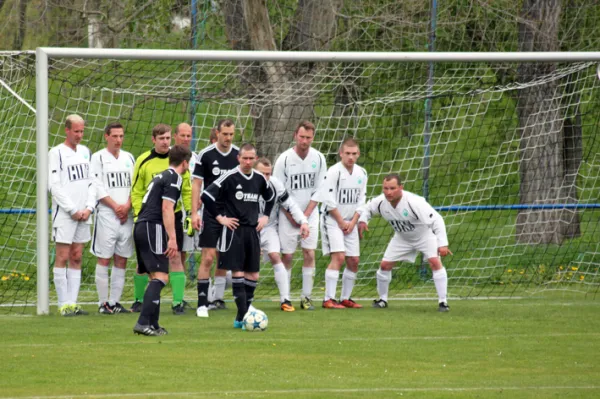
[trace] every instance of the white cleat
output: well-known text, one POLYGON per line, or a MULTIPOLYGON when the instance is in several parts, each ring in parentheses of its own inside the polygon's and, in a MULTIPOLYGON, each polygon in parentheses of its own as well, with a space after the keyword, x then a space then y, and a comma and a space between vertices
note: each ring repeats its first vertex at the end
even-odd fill
POLYGON ((196 313, 197 317, 201 317, 205 318, 209 317, 209 315, 208 310, 206 306, 200 306, 202 307, 198 307, 196 313))

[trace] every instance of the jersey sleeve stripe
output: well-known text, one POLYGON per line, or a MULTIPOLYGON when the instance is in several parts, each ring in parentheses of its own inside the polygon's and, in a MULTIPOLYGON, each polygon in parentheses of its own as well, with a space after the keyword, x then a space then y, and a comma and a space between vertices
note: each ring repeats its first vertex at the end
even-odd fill
POLYGON ((216 202, 216 200, 208 191, 204 191, 203 194, 207 196, 212 199, 212 200, 216 202))
POLYGON ((176 203, 177 201, 172 199, 172 198, 165 196, 162 197, 163 200, 167 200, 171 202, 176 203))

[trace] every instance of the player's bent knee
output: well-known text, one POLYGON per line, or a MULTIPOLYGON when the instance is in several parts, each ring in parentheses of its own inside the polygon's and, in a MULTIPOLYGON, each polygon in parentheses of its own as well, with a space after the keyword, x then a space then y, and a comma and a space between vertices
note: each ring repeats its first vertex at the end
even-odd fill
POLYGON ((169 277, 168 273, 158 272, 154 273, 150 273, 150 278, 153 279, 161 280, 165 285, 167 285, 169 281, 169 277))
POLYGON ((440 270, 443 266, 440 258, 438 257, 431 257, 433 258, 429 258, 428 260, 431 270, 440 270))
POLYGON ((351 271, 355 273, 358 271, 359 259, 359 257, 352 256, 350 257, 346 257, 346 267, 351 271))
POLYGON ((388 271, 392 270, 395 264, 394 262, 390 262, 382 261, 380 265, 380 268, 385 271, 388 271))

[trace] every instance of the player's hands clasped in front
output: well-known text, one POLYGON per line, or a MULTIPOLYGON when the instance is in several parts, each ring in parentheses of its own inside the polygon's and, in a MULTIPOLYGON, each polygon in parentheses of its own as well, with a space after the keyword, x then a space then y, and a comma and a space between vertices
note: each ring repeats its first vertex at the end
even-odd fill
POLYGON ((305 239, 309 237, 310 233, 310 229, 308 224, 306 223, 305 223, 300 226, 300 232, 302 239, 305 239))
POLYGON ((363 222, 359 222, 358 225, 358 229, 360 238, 362 239, 363 237, 364 231, 369 231, 367 223, 363 222))
POLYGON ((265 215, 259 217, 258 222, 256 229, 257 232, 260 232, 264 227, 268 223, 269 217, 265 215))
POLYGON ((442 257, 444 257, 448 255, 453 255, 453 254, 449 249, 447 246, 443 246, 438 248, 439 255, 442 257))
POLYGON ((351 221, 349 221, 348 223, 347 221, 346 229, 342 232, 346 235, 350 234, 354 229, 356 225, 355 222, 351 221))
POLYGON ((221 225, 225 226, 231 230, 236 230, 239 225, 239 220, 236 218, 232 218, 220 215, 216 217, 216 219, 221 225))
POLYGON ((122 204, 117 206, 114 211, 121 224, 125 224, 126 223, 128 219, 128 215, 130 208, 131 207, 126 204, 122 204))
POLYGON ((170 258, 175 258, 173 257, 178 256, 178 248, 176 239, 175 237, 173 238, 169 238, 167 246, 167 250, 165 251, 165 255, 170 258))

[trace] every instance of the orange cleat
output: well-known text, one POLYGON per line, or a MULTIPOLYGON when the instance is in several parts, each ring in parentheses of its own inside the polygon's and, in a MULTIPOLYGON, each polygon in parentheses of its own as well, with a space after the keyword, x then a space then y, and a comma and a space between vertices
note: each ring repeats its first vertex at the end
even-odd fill
POLYGON ((345 309, 345 307, 340 304, 335 300, 334 299, 330 299, 326 301, 323 301, 322 307, 328 309, 345 309))
POLYGON ((350 298, 341 301, 340 304, 346 308, 350 308, 359 309, 363 308, 363 306, 357 303, 350 298))
POLYGON ((289 300, 285 300, 285 301, 281 303, 280 307, 282 311, 287 312, 294 312, 295 310, 295 309, 289 300))

